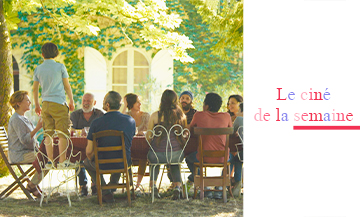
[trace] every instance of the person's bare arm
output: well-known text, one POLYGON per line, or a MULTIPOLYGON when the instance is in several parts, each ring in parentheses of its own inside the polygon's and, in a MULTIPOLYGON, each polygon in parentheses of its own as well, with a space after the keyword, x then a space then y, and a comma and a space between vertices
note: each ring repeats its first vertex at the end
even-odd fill
POLYGON ((71 86, 70 86, 68 78, 63 78, 63 82, 65 91, 68 96, 70 101, 69 102, 69 110, 72 111, 74 110, 74 103, 72 91, 71 86))
POLYGON ((94 155, 93 142, 94 141, 88 140, 86 150, 86 155, 89 160, 91 160, 94 155))
POLYGON ((38 81, 34 81, 33 86, 33 94, 34 98, 35 110, 36 114, 40 116, 41 112, 41 108, 39 104, 39 97, 38 99, 39 93, 38 95, 39 91, 39 83, 38 81))

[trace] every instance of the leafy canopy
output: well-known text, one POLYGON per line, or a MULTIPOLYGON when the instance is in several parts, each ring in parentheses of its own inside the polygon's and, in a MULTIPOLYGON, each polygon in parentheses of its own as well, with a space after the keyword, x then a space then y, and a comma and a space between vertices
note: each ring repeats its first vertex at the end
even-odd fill
POLYGON ((129 43, 134 43, 126 32, 133 24, 141 24, 138 35, 152 47, 156 49, 168 49, 174 59, 184 62, 192 62, 193 58, 188 55, 187 50, 193 48, 192 43, 187 36, 179 34, 174 30, 180 25, 181 20, 178 14, 169 12, 164 0, 105 0, 12 0, 8 0, 3 4, 6 4, 5 14, 9 24, 8 25, 15 29, 20 20, 14 15, 18 12, 28 13, 31 16, 42 10, 54 19, 55 23, 59 28, 63 27, 79 36, 84 34, 89 35, 98 35, 101 29, 115 25, 119 27, 118 31, 125 36, 129 43))
POLYGON ((232 52, 242 53, 243 49, 243 0, 190 0, 192 4, 194 4, 197 9, 197 12, 201 15, 203 22, 209 25, 209 30, 214 33, 218 35, 219 38, 216 45, 212 49, 213 53, 219 55, 224 59, 228 60, 232 52))
POLYGON ((177 93, 180 93, 185 90, 189 90, 193 92, 195 97, 194 102, 196 109, 202 109, 202 102, 207 92, 215 92, 221 95, 223 99, 225 108, 226 100, 232 94, 242 94, 243 84, 243 66, 241 53, 235 51, 228 47, 224 48, 227 54, 227 60, 225 60, 218 54, 212 52, 212 49, 217 46, 221 37, 218 32, 211 31, 210 24, 204 22, 195 5, 192 4, 190 0, 168 0, 167 5, 173 10, 180 14, 183 21, 180 26, 179 32, 188 36, 193 42, 195 49, 190 50, 189 54, 196 60, 191 63, 182 63, 178 61, 174 61, 174 68, 176 72, 174 75, 174 86, 177 93))

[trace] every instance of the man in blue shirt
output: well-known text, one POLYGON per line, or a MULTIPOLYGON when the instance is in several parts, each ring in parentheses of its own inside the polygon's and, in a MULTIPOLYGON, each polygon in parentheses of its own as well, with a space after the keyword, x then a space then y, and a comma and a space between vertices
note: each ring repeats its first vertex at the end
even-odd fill
MULTIPOLYGON (((91 124, 90 129, 87 137, 88 141, 86 152, 87 158, 84 162, 85 167, 89 174, 91 178, 93 183, 96 183, 96 174, 94 154, 93 141, 92 133, 107 130, 114 130, 123 131, 126 149, 126 154, 128 165, 131 165, 131 147, 133 136, 135 135, 136 127, 135 120, 130 116, 122 114, 119 110, 121 105, 121 98, 120 94, 114 91, 110 91, 105 95, 103 104, 103 108, 107 113, 103 116, 95 120, 91 124)), ((119 137, 104 137, 99 139, 98 145, 104 147, 117 145, 121 142, 119 137)), ((112 194, 111 190, 103 190, 103 202, 114 202, 113 194, 112 194)), ((106 159, 113 158, 116 156, 122 155, 122 151, 116 151, 109 153, 100 155, 99 152, 99 158, 106 159)), ((124 168, 123 163, 117 163, 115 164, 108 164, 99 169, 115 169, 124 168)), ((118 183, 121 174, 112 174, 110 178, 110 183, 114 184, 118 183)), ((101 175, 101 186, 106 184, 104 179, 101 175)))

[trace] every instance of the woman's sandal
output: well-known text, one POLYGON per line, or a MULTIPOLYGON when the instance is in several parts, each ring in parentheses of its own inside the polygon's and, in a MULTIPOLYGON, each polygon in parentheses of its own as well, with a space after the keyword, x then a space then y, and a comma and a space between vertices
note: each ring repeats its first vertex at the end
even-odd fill
POLYGON ((37 186, 35 186, 31 188, 29 184, 28 184, 26 188, 26 190, 27 190, 31 193, 33 193, 31 194, 37 198, 41 198, 42 194, 42 193, 41 189, 37 186))

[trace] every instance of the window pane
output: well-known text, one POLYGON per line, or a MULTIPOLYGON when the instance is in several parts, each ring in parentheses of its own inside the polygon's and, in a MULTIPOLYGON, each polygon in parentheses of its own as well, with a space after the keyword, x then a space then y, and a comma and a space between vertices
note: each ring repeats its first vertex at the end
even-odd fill
POLYGON ((113 66, 127 66, 127 51, 123 51, 125 52, 120 53, 115 59, 113 63, 113 66))
POLYGON ((149 69, 147 68, 134 68, 134 84, 139 84, 145 82, 147 82, 147 78, 149 74, 149 69))
POLYGON ((125 68, 113 68, 113 84, 127 84, 127 69, 125 68))
POLYGON ((149 65, 148 62, 143 54, 139 53, 141 52, 134 51, 134 66, 147 66, 149 65))
POLYGON ((113 86, 112 90, 117 92, 121 95, 122 99, 127 93, 127 87, 125 86, 113 86))

